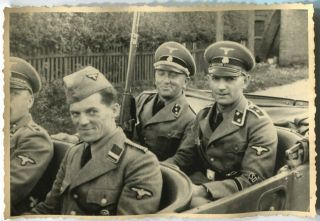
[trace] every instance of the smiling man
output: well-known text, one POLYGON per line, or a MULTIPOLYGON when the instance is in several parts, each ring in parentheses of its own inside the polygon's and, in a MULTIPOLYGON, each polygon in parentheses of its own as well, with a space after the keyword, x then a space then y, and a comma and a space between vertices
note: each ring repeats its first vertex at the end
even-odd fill
POLYGON ((208 71, 208 80, 215 102, 213 105, 202 110, 198 113, 194 122, 176 155, 166 161, 177 165, 182 170, 188 174, 195 185, 193 187, 193 192, 192 207, 197 206, 213 200, 228 196, 272 176, 274 170, 277 148, 277 134, 272 122, 268 115, 262 110, 244 97, 243 91, 247 86, 249 82, 249 77, 248 72, 254 68, 255 63, 254 58, 250 51, 242 45, 234 42, 226 41, 211 44, 206 50, 204 55, 205 59, 210 65, 208 71))
POLYGON ((160 161, 165 160, 175 154, 179 146, 181 141, 186 135, 185 131, 195 117, 194 113, 191 109, 185 97, 184 90, 185 92, 190 76, 195 75, 196 69, 194 60, 191 54, 184 46, 176 42, 166 42, 159 46, 155 53, 155 61, 154 65, 155 71, 155 84, 157 93, 144 92, 136 98, 137 114, 136 135, 134 139, 138 141, 142 145, 146 146, 157 156, 160 161))
POLYGON ((147 214, 157 212, 160 201, 162 188, 162 178, 159 163, 156 158, 151 152, 127 139, 121 128, 117 128, 115 120, 119 113, 119 106, 116 102, 116 91, 107 79, 96 69, 89 66, 64 78, 66 92, 71 118, 79 136, 82 141, 68 150, 59 170, 54 184, 45 201, 39 204, 33 209, 31 213, 40 214, 99 215, 122 215, 147 214))

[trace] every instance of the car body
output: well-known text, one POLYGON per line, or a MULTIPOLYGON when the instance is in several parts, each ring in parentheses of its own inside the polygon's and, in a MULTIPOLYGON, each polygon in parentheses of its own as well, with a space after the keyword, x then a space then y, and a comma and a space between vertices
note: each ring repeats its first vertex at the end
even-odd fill
MULTIPOLYGON (((276 168, 272 177, 252 186, 232 195, 195 208, 190 208, 192 184, 189 178, 177 168, 171 165, 161 163, 161 169, 164 181, 163 192, 159 213, 182 213, 205 214, 224 214, 250 212, 265 211, 310 211, 310 192, 308 127, 308 102, 306 101, 250 94, 245 94, 248 100, 252 101, 263 109, 269 114, 277 128, 279 141, 277 153, 276 168)), ((49 191, 62 158, 66 150, 71 144, 57 140, 53 140, 55 149, 55 156, 46 173, 45 182, 40 186, 35 187, 43 190, 43 192, 49 191)), ((188 101, 195 113, 214 102, 209 90, 188 89, 185 93, 188 101)), ((44 199, 44 196, 39 196, 40 201, 44 199)))

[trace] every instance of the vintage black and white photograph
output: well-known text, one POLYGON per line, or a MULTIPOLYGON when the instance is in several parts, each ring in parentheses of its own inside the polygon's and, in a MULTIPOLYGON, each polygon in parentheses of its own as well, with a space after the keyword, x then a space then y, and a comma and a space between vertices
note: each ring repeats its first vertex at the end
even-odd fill
POLYGON ((226 7, 143 7, 7 8, 5 12, 5 122, 5 159, 6 163, 5 196, 7 218, 15 216, 38 217, 42 215, 85 216, 104 216, 166 214, 232 214, 251 213, 267 215, 292 214, 307 216, 315 215, 315 183, 314 106, 313 39, 312 6, 306 5, 226 7))

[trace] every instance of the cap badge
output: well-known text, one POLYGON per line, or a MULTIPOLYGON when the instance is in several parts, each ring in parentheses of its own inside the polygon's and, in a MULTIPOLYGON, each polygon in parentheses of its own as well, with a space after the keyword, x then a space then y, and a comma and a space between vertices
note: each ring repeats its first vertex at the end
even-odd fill
POLYGON ((172 56, 168 56, 167 61, 172 62, 173 61, 173 57, 172 56))
POLYGON ((230 52, 228 51, 232 51, 235 49, 233 48, 220 47, 219 49, 220 49, 224 51, 224 55, 226 55, 230 52))
POLYGON ((224 64, 228 64, 229 62, 229 58, 227 57, 223 57, 222 62, 224 64))
POLYGON ((98 77, 98 73, 90 73, 86 75, 87 77, 95 81, 96 81, 98 77))
POLYGON ((168 49, 170 54, 174 51, 179 49, 167 46, 168 49))

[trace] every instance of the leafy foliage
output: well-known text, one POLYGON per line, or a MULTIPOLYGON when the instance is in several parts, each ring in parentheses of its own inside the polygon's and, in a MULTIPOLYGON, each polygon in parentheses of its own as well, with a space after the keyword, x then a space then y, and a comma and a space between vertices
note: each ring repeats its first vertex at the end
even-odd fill
MULTIPOLYGON (((132 19, 132 13, 118 12, 110 13, 106 12, 102 13, 10 13, 10 48, 12 53, 17 56, 30 56, 42 54, 57 53, 71 54, 78 53, 103 52, 125 49, 129 47, 132 19)), ((200 44, 207 45, 215 41, 215 12, 182 12, 178 13, 168 12, 145 12, 140 16, 139 37, 139 50, 146 51, 152 51, 165 41, 192 42, 196 42, 200 44)), ((230 39, 238 41, 246 37, 247 27, 247 16, 245 12, 237 11, 225 13, 225 39, 230 39)))

